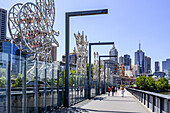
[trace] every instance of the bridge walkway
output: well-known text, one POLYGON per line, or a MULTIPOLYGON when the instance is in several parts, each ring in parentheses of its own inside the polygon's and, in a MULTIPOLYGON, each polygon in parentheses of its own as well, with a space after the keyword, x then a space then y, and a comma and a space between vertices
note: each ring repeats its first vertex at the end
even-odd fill
POLYGON ((150 111, 143 105, 132 95, 126 90, 125 92, 125 96, 123 97, 121 97, 121 92, 119 89, 118 91, 113 97, 112 94, 109 96, 106 94, 101 95, 94 98, 90 100, 86 100, 69 108, 58 111, 56 112, 59 113, 151 113, 151 111, 150 111))

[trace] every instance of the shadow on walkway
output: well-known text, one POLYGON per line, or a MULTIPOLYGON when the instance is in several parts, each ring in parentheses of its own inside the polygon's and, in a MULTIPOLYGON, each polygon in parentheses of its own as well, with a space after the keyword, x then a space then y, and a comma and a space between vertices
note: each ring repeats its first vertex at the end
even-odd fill
POLYGON ((83 113, 88 112, 86 113, 90 112, 94 112, 98 113, 102 112, 109 113, 141 113, 139 112, 129 112, 121 111, 123 112, 119 111, 115 111, 103 110, 87 109, 85 109, 77 107, 70 107, 70 108, 59 111, 56 112, 59 113, 83 113))

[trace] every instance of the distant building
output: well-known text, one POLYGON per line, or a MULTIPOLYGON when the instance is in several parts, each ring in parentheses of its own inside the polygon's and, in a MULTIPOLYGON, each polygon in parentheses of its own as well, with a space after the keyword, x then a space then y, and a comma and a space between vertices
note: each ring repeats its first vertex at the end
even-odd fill
MULTIPOLYGON (((76 64, 77 60, 77 58, 76 53, 70 53, 69 57, 70 59, 70 63, 75 64, 76 64)), ((66 55, 62 55, 62 61, 65 62, 66 61, 65 56, 66 55)))
POLYGON ((123 64, 120 64, 119 69, 119 75, 121 76, 125 76, 125 68, 123 64))
POLYGON ((111 56, 115 56, 116 54, 117 57, 110 57, 110 61, 111 60, 112 60, 116 63, 118 63, 118 53, 117 49, 116 49, 114 44, 112 48, 109 52, 109 55, 111 56))
POLYGON ((131 60, 130 55, 126 54, 124 56, 124 62, 125 70, 129 70, 131 66, 131 60))
POLYGON ((166 74, 170 76, 170 59, 166 59, 166 61, 162 61, 162 71, 166 73, 166 74))
POLYGON ((145 73, 149 74, 150 72, 151 74, 151 58, 146 56, 145 57, 145 73))
POLYGON ((135 51, 135 65, 138 64, 139 66, 139 74, 143 74, 144 73, 145 61, 145 54, 141 49, 141 45, 139 42, 139 51, 138 49, 136 53, 135 51))
POLYGON ((119 64, 124 64, 124 57, 120 56, 119 59, 119 64))
POLYGON ((156 78, 159 79, 165 77, 166 74, 163 72, 154 72, 153 75, 154 76, 158 77, 156 78))
POLYGON ((7 24, 7 10, 0 8, 0 40, 5 40, 6 38, 7 24))
POLYGON ((138 77, 136 76, 139 75, 139 65, 137 64, 135 65, 133 65, 132 68, 132 72, 134 76, 134 77, 138 77))
POLYGON ((155 72, 159 72, 160 70, 159 61, 156 61, 155 64, 155 72))
POLYGON ((52 60, 54 61, 57 61, 57 46, 52 46, 52 54, 51 52, 52 56, 52 60))

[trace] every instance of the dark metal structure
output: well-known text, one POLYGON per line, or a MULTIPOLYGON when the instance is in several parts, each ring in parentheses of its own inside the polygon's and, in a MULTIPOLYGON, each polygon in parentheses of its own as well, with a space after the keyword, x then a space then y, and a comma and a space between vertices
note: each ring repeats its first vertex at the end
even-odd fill
POLYGON ((90 100, 91 96, 91 46, 94 45, 114 45, 114 42, 99 42, 97 43, 89 43, 89 79, 88 86, 89 84, 88 93, 88 97, 90 100))
MULTIPOLYGON (((99 81, 98 88, 99 86, 98 90, 99 88, 98 93, 99 95, 100 93, 100 63, 101 57, 117 57, 117 55, 112 56, 108 55, 103 55, 99 56, 99 81)), ((105 61, 104 63, 104 90, 105 88, 105 61)))
POLYGON ((65 30, 66 28, 65 34, 66 32, 65 36, 66 34, 65 39, 65 46, 66 62, 65 77, 65 93, 64 98, 65 96, 64 101, 64 107, 69 107, 69 68, 70 70, 69 65, 69 59, 70 61, 69 56, 69 48, 70 50, 69 45, 69 21, 70 17, 78 16, 82 16, 95 15, 102 14, 106 14, 108 13, 108 9, 102 9, 100 10, 94 10, 84 11, 70 12, 66 12, 65 15, 66 17, 65 20, 66 18, 65 22, 66 24, 65 28, 66 26, 65 30))

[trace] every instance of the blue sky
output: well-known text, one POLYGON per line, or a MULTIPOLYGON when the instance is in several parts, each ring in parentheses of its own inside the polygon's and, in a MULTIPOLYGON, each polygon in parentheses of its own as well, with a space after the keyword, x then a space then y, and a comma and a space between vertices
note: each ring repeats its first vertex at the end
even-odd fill
MULTIPOLYGON (((102 15, 78 17, 71 18, 70 23, 70 27, 71 47, 70 52, 75 45, 74 33, 80 32, 84 31, 88 38, 89 42, 108 41, 114 41, 119 53, 119 56, 126 54, 130 55, 132 59, 132 64, 134 64, 134 53, 138 48, 139 40, 141 41, 142 49, 145 53, 145 55, 151 57, 152 61, 152 71, 154 68, 154 62, 159 61, 161 62, 167 58, 170 58, 169 43, 170 45, 170 9, 169 4, 170 6, 170 0, 55 0, 56 11, 56 15, 54 29, 60 31, 60 35, 57 39, 60 45, 58 49, 58 60, 61 60, 61 55, 65 54, 65 12, 78 11, 96 9, 100 9, 107 8, 110 12, 106 15, 102 15)), ((24 0, 0 0, 0 7, 8 10, 14 3, 19 2, 24 3, 28 1, 24 0)), ((98 51, 100 55, 106 55, 112 46, 94 46, 93 51, 98 51)), ((35 2, 35 0, 29 0, 29 2, 35 2)))

